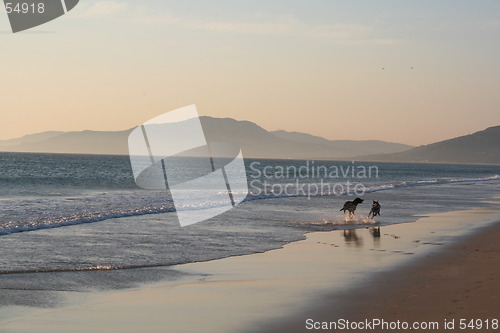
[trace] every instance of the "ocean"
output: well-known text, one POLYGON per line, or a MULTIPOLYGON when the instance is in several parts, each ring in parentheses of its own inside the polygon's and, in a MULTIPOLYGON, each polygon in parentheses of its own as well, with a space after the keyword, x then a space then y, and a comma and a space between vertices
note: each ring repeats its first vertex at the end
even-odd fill
MULTIPOLYGON (((172 199, 167 191, 141 189, 135 184, 128 156, 9 153, 0 153, 0 288, 3 294, 0 305, 25 305, 50 306, 54 300, 46 298, 43 291, 77 291, 124 288, 151 281, 182 279, 184 274, 170 268, 174 265, 267 251, 304 238, 306 232, 373 227, 375 222, 367 218, 373 199, 381 203, 381 215, 374 218, 378 226, 412 222, 428 214, 490 205, 489 201, 498 196, 500 183, 500 165, 461 165, 365 162, 245 159, 249 193, 244 202, 217 217, 186 227, 180 227, 172 199), (344 202, 359 196, 365 200, 357 209, 355 218, 348 219, 340 210, 344 202), (29 291, 29 302, 19 295, 19 290, 29 291), (50 278, 40 285, 40 274, 52 274, 50 278)), ((186 158, 190 167, 172 165, 180 175, 196 174, 198 162, 195 158, 186 158)), ((193 206, 177 207, 177 209, 200 209, 219 206, 221 198, 214 198, 193 206)))

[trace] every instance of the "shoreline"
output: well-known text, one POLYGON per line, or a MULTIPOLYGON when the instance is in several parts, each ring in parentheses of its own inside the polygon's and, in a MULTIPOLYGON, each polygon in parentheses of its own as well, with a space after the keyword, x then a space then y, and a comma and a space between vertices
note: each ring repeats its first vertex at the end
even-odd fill
MULTIPOLYGON (((330 329, 341 322, 361 323, 382 321, 388 325, 407 322, 412 332, 446 331, 450 332, 477 331, 478 320, 485 327, 486 323, 491 324, 492 320, 497 320, 500 324, 500 269, 497 265, 500 260, 500 219, 497 221, 459 237, 439 251, 429 253, 411 262, 405 262, 395 268, 375 273, 357 286, 340 292, 329 292, 317 299, 317 303, 292 316, 269 322, 262 326, 272 332, 372 332, 376 333, 395 331, 387 327, 375 326, 361 329, 345 328, 330 329), (412 328, 413 323, 426 324, 437 323, 440 328, 412 328), (472 319, 476 328, 459 328, 462 319, 469 325, 472 319), (454 328, 449 327, 445 328, 445 323, 453 323, 454 328), (339 301, 343 303, 341 307, 338 306, 339 301)), ((495 331, 490 327, 489 331, 495 331)))
MULTIPOLYGON (((303 313, 319 301, 324 303, 324 295, 341 295, 341 291, 362 289, 362 285, 381 272, 396 272, 407 265, 412 266, 433 251, 442 251, 442 246, 466 239, 464 235, 473 234, 500 219, 497 206, 457 212, 438 213, 420 219, 416 222, 382 227, 379 238, 367 229, 310 233, 306 235, 306 240, 290 243, 279 249, 266 252, 211 261, 179 265, 172 268, 198 277, 177 283, 158 282, 133 289, 105 292, 95 292, 88 295, 82 304, 50 309, 38 309, 18 317, 0 321, 0 328, 6 332, 108 332, 115 329, 124 332, 162 332, 166 330, 178 332, 250 332, 267 331, 279 323, 290 323, 291 314, 303 313)), ((341 309, 346 305, 336 298, 331 307, 341 309)))
MULTIPOLYGON (((360 305, 363 300, 345 309, 346 315, 355 318, 368 317, 372 318, 377 317, 389 320, 421 321, 430 320, 443 323, 443 318, 449 322, 454 321, 457 332, 460 320, 465 318, 468 325, 470 320, 481 320, 484 325, 484 320, 500 320, 500 270, 497 266, 500 261, 500 247, 498 243, 500 236, 500 220, 492 226, 487 227, 451 246, 439 253, 433 254, 417 265, 408 267, 404 274, 410 278, 401 279, 401 275, 392 273, 382 274, 375 279, 379 282, 385 281, 386 285, 378 290, 373 290, 373 295, 366 294, 361 297, 380 297, 379 308, 373 309, 360 305)), ((383 332, 383 330, 373 330, 373 332, 383 332)))

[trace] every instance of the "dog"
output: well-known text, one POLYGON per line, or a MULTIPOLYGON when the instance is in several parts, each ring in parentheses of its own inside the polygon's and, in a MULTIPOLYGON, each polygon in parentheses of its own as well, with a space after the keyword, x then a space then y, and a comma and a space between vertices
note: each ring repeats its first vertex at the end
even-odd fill
POLYGON ((362 203, 365 200, 358 198, 357 198, 352 201, 346 201, 342 209, 339 210, 342 211, 345 213, 346 209, 349 213, 349 216, 354 215, 355 215, 354 213, 356 209, 358 204, 362 203))
POLYGON ((372 207, 368 215, 369 218, 372 217, 372 220, 375 216, 379 215, 380 217, 380 212, 381 206, 378 201, 374 201, 373 199, 372 207))

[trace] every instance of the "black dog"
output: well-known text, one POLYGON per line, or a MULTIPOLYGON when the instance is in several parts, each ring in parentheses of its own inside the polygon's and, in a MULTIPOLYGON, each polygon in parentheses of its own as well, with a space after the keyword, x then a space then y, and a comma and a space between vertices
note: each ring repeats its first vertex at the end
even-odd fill
POLYGON ((347 201, 344 205, 342 209, 339 210, 342 211, 345 213, 346 209, 349 213, 349 215, 355 215, 354 213, 358 204, 362 203, 365 200, 358 198, 357 198, 352 201, 347 201))
POLYGON ((375 216, 379 215, 380 217, 380 210, 381 206, 378 201, 373 201, 371 210, 370 211, 368 215, 368 217, 372 216, 372 220, 375 216))

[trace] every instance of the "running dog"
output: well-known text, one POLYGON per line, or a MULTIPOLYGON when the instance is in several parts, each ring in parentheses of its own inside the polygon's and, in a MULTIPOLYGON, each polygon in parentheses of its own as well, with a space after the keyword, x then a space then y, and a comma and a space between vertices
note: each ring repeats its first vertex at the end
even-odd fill
POLYGON ((349 216, 354 215, 355 215, 354 213, 356 209, 358 204, 362 203, 365 200, 358 198, 357 198, 352 201, 346 201, 342 209, 339 210, 342 211, 345 213, 346 209, 349 213, 349 216))
POLYGON ((371 214, 372 220, 375 216, 379 215, 380 217, 380 210, 381 206, 378 201, 373 201, 371 210, 370 211, 368 215, 369 219, 371 214))

